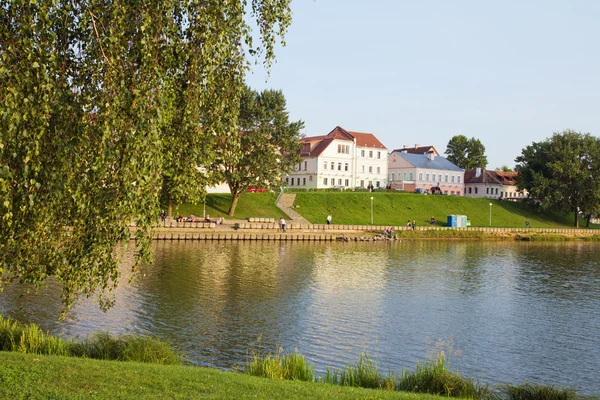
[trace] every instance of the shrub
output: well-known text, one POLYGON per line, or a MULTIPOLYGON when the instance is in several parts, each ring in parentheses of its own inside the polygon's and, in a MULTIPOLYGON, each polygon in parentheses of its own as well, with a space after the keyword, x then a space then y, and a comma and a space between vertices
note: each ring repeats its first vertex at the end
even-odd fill
POLYGON ((518 386, 510 385, 500 385, 500 396, 509 400, 574 400, 578 398, 575 391, 569 389, 559 388, 552 386, 545 386, 529 383, 526 382, 518 386))
POLYGON ((398 386, 398 390, 420 393, 425 393, 437 395, 467 398, 473 398, 482 399, 491 397, 489 386, 476 383, 471 379, 463 376, 456 372, 451 372, 446 366, 446 362, 443 354, 440 354, 437 359, 429 362, 417 363, 414 372, 407 371, 403 371, 398 386))
POLYGON ((307 362, 304 357, 297 350, 293 353, 282 355, 282 348, 274 355, 270 353, 265 355, 255 354, 249 359, 247 359, 244 371, 248 375, 271 378, 291 380, 314 381, 314 365, 307 362))

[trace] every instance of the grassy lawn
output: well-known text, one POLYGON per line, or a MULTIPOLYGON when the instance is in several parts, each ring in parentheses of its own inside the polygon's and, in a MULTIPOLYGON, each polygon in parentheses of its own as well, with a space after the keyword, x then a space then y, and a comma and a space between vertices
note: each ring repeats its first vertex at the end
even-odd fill
POLYGON ((0 352, 0 398, 13 399, 37 398, 84 399, 192 399, 196 398, 225 399, 396 399, 431 400, 441 398, 435 396, 335 386, 321 383, 276 380, 254 377, 232 372, 226 372, 208 368, 177 366, 166 366, 130 362, 104 361, 53 356, 44 356, 6 352, 0 352))
MULTIPOLYGON (((281 210, 274 205, 277 199, 278 193, 266 193, 245 193, 241 195, 236 208, 234 218, 237 219, 245 219, 249 217, 270 218, 278 219, 283 214, 281 210)), ((211 194, 207 196, 206 205, 206 214, 213 218, 219 217, 230 218, 227 214, 231 203, 231 194, 211 194)), ((202 203, 197 205, 187 204, 179 205, 178 209, 173 208, 173 215, 176 216, 180 214, 186 217, 191 214, 202 217, 204 205, 202 203)))
POLYGON ((464 197, 423 195, 408 193, 370 192, 343 192, 339 193, 329 192, 297 193, 296 201, 297 211, 312 223, 325 223, 328 213, 332 214, 334 224, 370 224, 371 214, 371 197, 373 197, 373 224, 378 225, 405 225, 408 220, 415 220, 418 226, 428 226, 430 217, 435 216, 438 226, 446 226, 447 216, 453 214, 466 215, 470 220, 473 227, 488 227, 490 220, 490 203, 492 203, 492 227, 525 227, 525 220, 529 220, 532 228, 572 228, 572 216, 538 212, 524 203, 464 197))

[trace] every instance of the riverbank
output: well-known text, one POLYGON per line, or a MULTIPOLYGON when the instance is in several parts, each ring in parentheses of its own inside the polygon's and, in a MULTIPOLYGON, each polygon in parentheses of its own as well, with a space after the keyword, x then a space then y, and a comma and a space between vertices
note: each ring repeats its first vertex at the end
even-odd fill
POLYGON ((5 352, 0 352, 0 398, 20 399, 29 398, 96 399, 162 399, 166 398, 177 399, 209 398, 224 399, 358 399, 362 398, 382 399, 433 400, 442 398, 437 396, 347 387, 318 383, 266 379, 208 368, 109 361, 5 352))
POLYGON ((547 241, 600 241, 600 231, 593 229, 526 228, 492 228, 484 227, 462 228, 455 228, 428 226, 418 226, 413 229, 409 227, 399 226, 303 224, 289 223, 286 228, 286 232, 282 232, 278 224, 270 222, 252 222, 237 220, 225 220, 224 224, 217 225, 200 222, 185 222, 165 221, 155 232, 154 239, 161 241, 215 240, 220 241, 301 241, 318 242, 337 241, 341 242, 360 241, 385 241, 419 239, 457 239, 490 240, 547 241), (383 234, 385 230, 391 228, 393 232, 391 237, 383 234))

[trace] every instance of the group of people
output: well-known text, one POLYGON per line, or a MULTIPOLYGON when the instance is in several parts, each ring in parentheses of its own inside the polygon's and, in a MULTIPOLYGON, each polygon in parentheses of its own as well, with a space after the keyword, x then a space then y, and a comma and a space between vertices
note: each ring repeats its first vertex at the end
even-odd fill
POLYGON ((416 221, 415 219, 412 223, 410 222, 412 221, 408 220, 406 226, 407 227, 411 227, 413 231, 414 229, 415 231, 416 225, 417 227, 416 221))

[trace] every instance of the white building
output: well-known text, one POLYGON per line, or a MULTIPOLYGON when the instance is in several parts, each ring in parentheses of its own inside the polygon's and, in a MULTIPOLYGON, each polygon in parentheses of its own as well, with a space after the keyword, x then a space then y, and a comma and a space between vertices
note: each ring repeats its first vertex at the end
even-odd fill
POLYGON ((443 157, 437 155, 432 151, 426 154, 416 154, 405 152, 401 150, 396 150, 389 156, 388 163, 388 178, 390 183, 394 189, 400 188, 410 192, 416 189, 425 189, 431 192, 440 192, 444 194, 460 196, 464 194, 464 170, 449 161, 443 157))
POLYGON ((358 186, 367 187, 371 184, 374 188, 387 186, 387 149, 373 134, 347 131, 339 126, 326 135, 302 138, 302 160, 295 170, 285 178, 289 188, 311 189, 330 188, 337 186, 342 186, 346 188, 353 188, 358 186))

